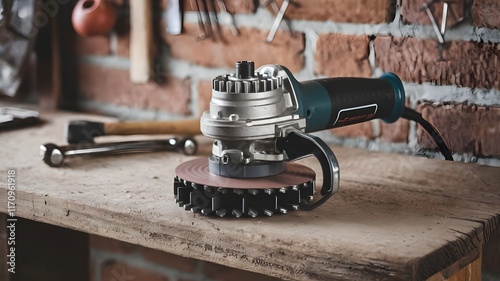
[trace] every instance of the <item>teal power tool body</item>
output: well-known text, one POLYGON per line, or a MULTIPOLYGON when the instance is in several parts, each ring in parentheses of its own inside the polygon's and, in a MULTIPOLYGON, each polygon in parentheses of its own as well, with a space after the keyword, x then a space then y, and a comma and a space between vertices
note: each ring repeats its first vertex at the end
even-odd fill
POLYGON ((286 67, 279 65, 265 65, 255 70, 252 61, 241 61, 236 63, 236 73, 217 76, 212 82, 212 95, 209 111, 204 112, 201 119, 201 130, 203 134, 213 139, 212 154, 207 158, 197 159, 183 163, 177 167, 174 182, 174 193, 178 204, 187 210, 223 217, 230 214, 236 217, 247 216, 271 215, 299 209, 311 210, 321 205, 339 188, 339 165, 333 152, 323 140, 309 133, 358 123, 380 118, 386 122, 394 122, 405 114, 405 94, 402 82, 395 74, 387 73, 376 79, 358 78, 329 78, 298 82, 286 67), (321 165, 324 184, 319 188, 321 196, 316 195, 315 172, 305 166, 290 162, 309 156, 315 156, 321 165))

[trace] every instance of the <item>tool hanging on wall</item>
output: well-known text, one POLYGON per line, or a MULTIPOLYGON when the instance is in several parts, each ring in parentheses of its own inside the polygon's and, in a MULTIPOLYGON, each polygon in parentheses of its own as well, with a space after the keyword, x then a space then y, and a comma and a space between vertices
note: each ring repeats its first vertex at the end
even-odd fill
POLYGON ((166 30, 168 34, 173 35, 178 35, 182 33, 182 13, 180 5, 180 0, 168 0, 167 3, 167 7, 164 13, 164 17, 166 25, 166 30))
POLYGON ((443 51, 445 47, 445 34, 447 29, 448 13, 453 17, 454 21, 450 28, 454 27, 461 23, 464 19, 464 17, 458 18, 453 9, 450 9, 449 6, 456 2, 450 1, 432 0, 432 1, 424 3, 420 11, 425 11, 428 16, 430 20, 435 33, 437 37, 439 42, 437 46, 439 54, 439 58, 441 61, 444 60, 443 55, 443 51), (439 26, 431 8, 439 2, 443 2, 442 16, 441 21, 441 26, 439 26))
POLYGON ((229 26, 230 30, 234 37, 239 35, 239 31, 237 27, 234 15, 230 13, 228 11, 224 1, 222 0, 217 0, 217 2, 220 12, 228 18, 230 24, 229 26))
POLYGON ((275 20, 266 39, 267 42, 270 43, 274 40, 275 35, 278 29, 282 22, 284 22, 284 26, 285 32, 286 30, 291 37, 293 35, 290 22, 284 16, 290 4, 296 4, 290 0, 284 0, 281 6, 282 7, 278 7, 275 0, 267 0, 261 5, 264 7, 271 6, 272 9, 276 16, 275 20))
POLYGON ((387 122, 394 122, 401 117, 416 121, 424 127, 436 142, 447 160, 452 160, 451 154, 437 131, 415 111, 405 107, 405 95, 402 83, 396 75, 389 73, 378 79, 352 78, 330 78, 301 82, 297 81, 286 67, 279 65, 264 65, 255 71, 253 61, 241 61, 236 63, 236 73, 217 76, 212 82, 212 96, 209 110, 201 116, 201 130, 204 135, 214 139, 211 156, 182 163, 175 169, 174 193, 177 204, 186 209, 206 215, 226 216, 231 215, 236 217, 247 216, 271 215, 299 209, 311 210, 323 204, 339 188, 339 166, 335 156, 327 144, 319 138, 308 133, 354 124, 380 118, 387 122), (309 156, 315 156, 321 165, 323 177, 320 197, 315 195, 315 172, 309 168, 290 162, 309 156))
POLYGON ((197 142, 192 138, 177 139, 177 137, 165 140, 155 140, 135 141, 119 142, 92 144, 88 143, 84 145, 73 145, 60 146, 50 143, 45 144, 40 146, 40 155, 45 163, 52 167, 57 167, 61 166, 66 158, 89 156, 101 156, 131 153, 139 153, 159 151, 170 151, 174 152, 178 151, 182 152, 186 155, 192 155, 196 153, 197 149, 197 142))
POLYGON ((135 83, 147 83, 150 79, 153 70, 152 66, 153 50, 152 46, 153 42, 152 37, 152 5, 151 0, 143 0, 141 1, 130 1, 130 20, 131 24, 130 37, 130 70, 129 72, 131 81, 135 83))
MULTIPOLYGON (((198 35, 198 40, 203 40, 210 37, 213 42, 219 40, 222 42, 226 41, 224 37, 218 15, 216 9, 214 0, 191 0, 191 4, 192 8, 196 11, 197 15, 199 32, 198 35)), ((236 25, 235 20, 233 15, 229 13, 225 4, 223 0, 217 0, 217 5, 221 13, 228 17, 230 21, 230 27, 231 33, 235 36, 239 36, 239 31, 236 25)))

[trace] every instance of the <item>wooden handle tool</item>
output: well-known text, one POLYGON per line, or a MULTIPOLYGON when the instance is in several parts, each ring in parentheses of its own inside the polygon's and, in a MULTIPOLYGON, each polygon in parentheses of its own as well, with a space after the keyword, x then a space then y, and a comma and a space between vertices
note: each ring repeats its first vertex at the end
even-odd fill
POLYGON ((200 119, 190 119, 188 120, 166 121, 152 121, 130 122, 115 122, 105 123, 80 120, 69 122, 66 132, 66 136, 68 143, 73 144, 84 142, 88 142, 93 143, 95 137, 109 135, 154 135, 158 134, 181 135, 196 135, 201 134, 200 127, 200 119))

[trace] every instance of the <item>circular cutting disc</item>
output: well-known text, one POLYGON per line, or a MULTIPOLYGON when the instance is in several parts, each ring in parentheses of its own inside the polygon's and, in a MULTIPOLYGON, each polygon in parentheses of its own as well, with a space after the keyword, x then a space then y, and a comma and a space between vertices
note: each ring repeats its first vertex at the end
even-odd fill
POLYGON ((270 189, 279 188, 303 184, 307 182, 312 182, 315 178, 315 171, 303 165, 292 163, 287 163, 287 168, 283 173, 276 175, 267 177, 243 179, 236 178, 224 177, 210 173, 209 171, 207 158, 199 158, 180 164, 175 171, 177 176, 182 179, 193 183, 215 187, 239 189, 270 189))

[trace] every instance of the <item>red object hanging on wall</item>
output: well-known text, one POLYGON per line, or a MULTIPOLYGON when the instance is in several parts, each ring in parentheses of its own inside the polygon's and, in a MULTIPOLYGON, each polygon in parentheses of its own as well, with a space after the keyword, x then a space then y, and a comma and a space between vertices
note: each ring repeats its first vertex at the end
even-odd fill
POLYGON ((114 26, 116 19, 116 9, 112 3, 107 2, 104 0, 80 0, 73 9, 72 18, 72 23, 75 30, 79 35, 86 36, 102 35, 108 33, 114 26))

